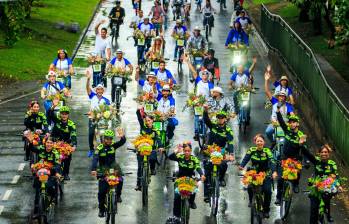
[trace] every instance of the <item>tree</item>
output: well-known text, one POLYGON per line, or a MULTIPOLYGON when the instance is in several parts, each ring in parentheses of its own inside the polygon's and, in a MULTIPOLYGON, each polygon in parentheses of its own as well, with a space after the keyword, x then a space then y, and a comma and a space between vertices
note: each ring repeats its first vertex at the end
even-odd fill
POLYGON ((334 19, 336 34, 335 33, 336 39, 339 44, 346 45, 348 50, 349 40, 349 1, 347 0, 336 0, 335 2, 334 19))

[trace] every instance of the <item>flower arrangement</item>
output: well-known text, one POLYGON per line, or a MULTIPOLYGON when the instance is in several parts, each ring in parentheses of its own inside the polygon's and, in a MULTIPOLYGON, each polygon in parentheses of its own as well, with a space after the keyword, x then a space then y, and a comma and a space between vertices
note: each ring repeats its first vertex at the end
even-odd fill
POLYGON ((53 165, 53 164, 44 160, 40 160, 40 161, 36 163, 31 165, 31 168, 34 173, 35 173, 39 170, 44 168, 46 169, 50 169, 48 170, 52 169, 53 165))
POLYGON ((114 175, 108 175, 108 177, 107 175, 105 179, 108 183, 108 185, 112 187, 118 185, 119 183, 119 177, 118 177, 114 175))
POLYGON ((148 103, 152 104, 157 103, 157 100, 153 92, 143 92, 142 94, 138 96, 135 100, 137 103, 148 103))
POLYGON ((193 48, 191 49, 190 50, 190 54, 194 57, 204 57, 205 54, 203 50, 199 49, 195 49, 193 48))
POLYGON ((154 121, 164 121, 165 119, 165 117, 163 113, 157 110, 152 113, 152 114, 154 118, 154 121))
POLYGON ((103 64, 105 63, 105 59, 103 58, 99 55, 95 56, 93 55, 89 55, 87 59, 87 60, 90 65, 99 64, 103 64))
POLYGON ((281 167, 282 165, 282 178, 286 180, 295 180, 298 178, 298 174, 299 174, 302 168, 302 164, 298 161, 291 158, 289 158, 285 160, 282 160, 281 167))
POLYGON ((337 193, 338 189, 337 189, 340 184, 338 180, 335 175, 328 175, 330 176, 326 176, 320 177, 318 176, 311 178, 308 179, 311 186, 309 187, 311 191, 313 194, 320 193, 326 193, 324 192, 331 193, 337 193))
POLYGON ((178 191, 182 197, 190 197, 197 189, 197 184, 195 180, 189 177, 179 177, 181 178, 177 178, 175 182, 175 186, 177 187, 178 191))
POLYGON ((33 135, 33 143, 32 141, 33 146, 35 146, 39 145, 39 143, 41 140, 39 134, 38 134, 34 132, 33 135))
POLYGON ((154 141, 151 137, 150 135, 139 135, 133 142, 134 145, 137 149, 140 154, 140 155, 144 156, 148 156, 151 154, 152 150, 152 146, 154 145, 154 141))
POLYGON ((67 76, 68 75, 64 70, 60 70, 56 69, 55 72, 57 74, 57 78, 63 78, 67 76))
POLYGON ((54 143, 54 146, 60 154, 60 159, 63 160, 65 159, 72 154, 75 150, 71 145, 67 143, 62 141, 59 141, 54 143))
POLYGON ((210 159, 212 163, 212 164, 216 165, 220 165, 222 162, 224 157, 223 156, 221 152, 215 151, 212 154, 211 152, 210 159))
POLYGON ((257 173, 256 170, 250 170, 246 172, 242 180, 243 184, 247 186, 249 185, 253 185, 258 186, 263 185, 264 180, 266 176, 266 174, 265 172, 261 172, 257 173))
POLYGON ((209 156, 211 155, 211 153, 217 152, 221 153, 221 147, 217 146, 219 145, 214 144, 212 145, 207 145, 205 149, 202 151, 204 155, 209 156))
POLYGON ((64 93, 55 93, 57 94, 47 96, 47 99, 51 101, 54 101, 52 100, 56 99, 60 101, 65 101, 65 98, 64 93))
POLYGON ((240 43, 238 44, 230 44, 228 45, 228 49, 233 50, 246 50, 248 49, 247 45, 240 43))
POLYGON ((186 103, 186 107, 190 107, 203 106, 203 105, 206 101, 205 97, 202 95, 197 96, 196 94, 192 92, 193 93, 188 93, 189 98, 187 99, 186 103))
POLYGON ((48 179, 51 174, 50 170, 45 168, 43 168, 39 169, 36 173, 37 178, 38 177, 40 182, 47 182, 48 179))
POLYGON ((144 33, 140 30, 139 29, 135 29, 133 36, 137 39, 145 39, 144 33))
POLYGON ((118 113, 116 109, 112 106, 105 104, 101 104, 95 109, 89 112, 89 118, 93 119, 97 124, 99 120, 104 120, 107 122, 110 120, 115 119, 118 113))
POLYGON ((108 68, 106 72, 106 76, 109 78, 114 77, 112 76, 117 76, 125 78, 127 81, 131 81, 131 75, 132 75, 130 70, 123 68, 119 66, 112 66, 108 68))

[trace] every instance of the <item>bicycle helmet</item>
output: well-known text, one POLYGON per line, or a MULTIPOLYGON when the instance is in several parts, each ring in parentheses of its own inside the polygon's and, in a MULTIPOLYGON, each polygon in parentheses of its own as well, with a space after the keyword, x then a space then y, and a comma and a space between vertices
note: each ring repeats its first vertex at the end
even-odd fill
POLYGON ((226 118, 227 117, 227 113, 224 111, 219 111, 216 115, 216 116, 218 119, 221 118, 226 118))
POLYGON ((300 120, 300 118, 296 115, 290 115, 288 118, 289 123, 290 121, 299 122, 300 120))
POLYGON ((69 115, 70 111, 70 108, 67 106, 62 106, 59 110, 60 113, 68 113, 69 115))
POLYGON ((114 131, 110 130, 106 130, 104 133, 104 137, 106 137, 113 138, 115 134, 114 135, 114 131))

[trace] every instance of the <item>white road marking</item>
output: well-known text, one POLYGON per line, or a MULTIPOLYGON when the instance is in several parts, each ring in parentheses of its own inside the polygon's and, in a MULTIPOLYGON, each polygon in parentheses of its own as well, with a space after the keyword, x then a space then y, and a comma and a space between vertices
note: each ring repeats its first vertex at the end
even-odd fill
POLYGON ((26 94, 20 96, 7 100, 6 100, 2 102, 0 102, 0 105, 13 101, 19 99, 24 98, 24 97, 38 93, 40 90, 36 90, 36 91, 26 94))
POLYGON ((1 215, 4 209, 4 206, 0 206, 0 215, 1 215))
POLYGON ((27 163, 20 163, 19 166, 18 171, 23 171, 26 164, 27 163))
POLYGON ((6 190, 6 191, 2 199, 3 201, 7 201, 9 198, 12 192, 12 190, 6 190))
POLYGON ((20 177, 20 175, 15 175, 12 180, 11 183, 12 184, 17 184, 18 181, 20 177))

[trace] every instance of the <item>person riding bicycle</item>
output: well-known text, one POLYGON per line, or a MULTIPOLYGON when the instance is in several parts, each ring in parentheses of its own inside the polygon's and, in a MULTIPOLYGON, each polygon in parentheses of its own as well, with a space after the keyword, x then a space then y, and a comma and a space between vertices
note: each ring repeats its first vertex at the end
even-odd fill
MULTIPOLYGON (((98 84, 95 88, 94 92, 90 86, 91 74, 89 70, 87 70, 86 73, 87 78, 86 83, 86 91, 90 101, 90 108, 89 113, 91 113, 95 110, 98 110, 101 105, 110 105, 110 100, 103 96, 105 90, 102 84, 98 84)), ((88 157, 92 157, 94 150, 94 141, 96 124, 95 124, 93 119, 89 117, 88 131, 88 135, 89 147, 88 157)))
MULTIPOLYGON (((194 177, 195 175, 195 171, 197 171, 200 176, 202 181, 205 181, 206 178, 200 166, 200 162, 198 158, 193 155, 192 154, 192 146, 190 142, 183 142, 183 144, 176 148, 173 153, 168 156, 168 159, 178 162, 178 173, 176 173, 176 177, 178 178, 183 177, 194 177)), ((179 194, 176 193, 174 199, 173 211, 173 215, 177 217, 180 217, 180 202, 181 198, 179 194)), ((196 209, 197 207, 195 201, 195 193, 190 196, 189 200, 189 204, 191 209, 196 209)))
POLYGON ((152 6, 152 7, 148 15, 148 16, 152 16, 151 19, 153 25, 154 23, 154 26, 157 26, 158 23, 159 27, 159 34, 163 33, 162 32, 162 24, 164 20, 165 13, 161 4, 160 0, 155 0, 154 2, 154 6, 152 6))
MULTIPOLYGON (((151 175, 156 175, 156 169, 155 169, 157 161, 157 151, 155 150, 161 150, 162 146, 159 132, 153 127, 154 118, 153 116, 148 114, 144 114, 144 110, 143 106, 141 106, 137 109, 136 113, 137 117, 140 127, 140 134, 143 135, 147 135, 151 136, 154 141, 153 150, 150 156, 149 157, 149 163, 150 167, 151 175)), ((141 168, 143 160, 143 156, 137 153, 138 168, 137 169, 137 184, 135 188, 136 192, 141 190, 141 182, 142 172, 141 168)))
POLYGON ((72 64, 72 60, 68 57, 68 54, 66 50, 64 49, 59 49, 57 53, 57 57, 54 59, 49 68, 49 70, 53 71, 57 70, 59 73, 63 72, 63 76, 65 77, 63 84, 64 84, 66 88, 71 89, 71 75, 75 74, 74 73, 74 69, 72 64))
MULTIPOLYGON (((289 104, 290 102, 293 106, 295 103, 293 95, 293 91, 291 87, 289 85, 289 80, 287 76, 286 75, 282 75, 280 79, 275 81, 273 84, 273 85, 275 88, 274 93, 282 91, 284 91, 286 94, 287 99, 289 99, 289 104)), ((271 77, 270 80, 272 77, 271 66, 268 66, 268 68, 270 72, 271 77)))
MULTIPOLYGON (((56 178, 61 178, 61 172, 60 155, 58 151, 54 147, 54 143, 51 137, 46 136, 43 140, 43 144, 41 144, 34 146, 33 143, 34 138, 32 134, 28 133, 26 136, 30 144, 29 145, 30 150, 38 155, 38 158, 40 162, 44 161, 52 164, 53 165, 50 171, 50 175, 48 180, 46 184, 47 193, 52 197, 50 198, 55 198, 57 193, 57 182, 56 178)), ((35 189, 34 212, 34 216, 39 215, 38 213, 39 203, 39 199, 41 184, 38 178, 35 176, 33 186, 35 189)))
MULTIPOLYGON (((144 15, 143 10, 138 10, 138 13, 133 17, 129 26, 129 28, 133 28, 131 29, 136 30, 138 25, 139 24, 144 22, 144 15)), ((134 46, 137 46, 137 40, 135 36, 133 36, 134 42, 134 46)))
MULTIPOLYGON (((48 126, 47 119, 44 113, 39 111, 40 110, 40 106, 38 101, 31 101, 29 105, 29 110, 26 112, 24 120, 24 124, 26 128, 26 130, 30 130, 31 132, 35 132, 40 135, 48 132, 48 126)), ((25 161, 28 161, 30 156, 30 151, 29 147, 25 147, 26 151, 25 152, 25 161)))
MULTIPOLYGON (((339 181, 339 184, 341 184, 339 174, 338 174, 336 162, 330 159, 330 155, 332 151, 332 148, 328 144, 324 144, 318 151, 318 156, 315 156, 309 153, 306 155, 309 161, 314 164, 314 171, 313 178, 317 178, 331 177, 339 181)), ((330 202, 331 198, 333 197, 335 193, 325 193, 319 196, 312 194, 309 195, 310 201, 310 224, 318 223, 319 212, 320 202, 320 198, 321 196, 324 202, 325 212, 327 216, 328 223, 333 223, 334 221, 331 215, 330 202)), ((337 190, 342 193, 343 188, 339 185, 337 190)), ((314 184, 309 182, 309 186, 314 184)))
POLYGON ((64 84, 58 81, 56 81, 57 74, 53 71, 49 71, 49 72, 46 77, 46 78, 48 81, 43 86, 41 90, 41 98, 44 99, 44 105, 46 113, 46 117, 48 118, 48 123, 51 124, 51 122, 48 116, 48 112, 52 105, 52 99, 49 98, 52 97, 56 95, 61 94, 63 93, 65 96, 69 96, 69 92, 67 88, 64 85, 64 84))
POLYGON ((177 12, 177 10, 181 10, 179 11, 178 11, 180 15, 181 18, 184 13, 184 0, 173 0, 171 4, 173 17, 173 21, 180 18, 176 18, 177 12))
POLYGON ((121 7, 121 1, 117 0, 115 2, 116 6, 112 8, 112 9, 109 14, 110 22, 109 26, 111 30, 112 29, 114 24, 118 25, 117 26, 116 32, 117 31, 116 35, 118 38, 119 34, 120 25, 124 23, 123 22, 125 16, 125 12, 124 8, 121 7))
POLYGON ((214 87, 211 91, 211 97, 208 98, 207 103, 210 112, 215 112, 224 111, 229 115, 233 114, 234 112, 234 105, 232 101, 227 97, 224 96, 224 93, 221 87, 214 87))
MULTIPOLYGON (((272 192, 272 185, 273 181, 277 176, 276 168, 275 163, 272 152, 269 148, 265 147, 265 139, 262 134, 258 134, 253 138, 255 146, 249 148, 246 153, 239 167, 242 171, 249 161, 251 161, 251 165, 248 169, 256 170, 257 173, 262 172, 266 172, 266 177, 263 183, 262 188, 264 199, 263 209, 264 215, 263 213, 264 218, 269 218, 270 207, 272 192)), ((253 194, 252 190, 249 186, 248 188, 249 202, 248 207, 252 207, 252 198, 253 194)))
POLYGON ((151 62, 156 61, 160 62, 158 61, 164 60, 164 47, 165 43, 162 37, 158 36, 154 39, 152 46, 149 49, 145 56, 151 62))
POLYGON ((177 39, 182 39, 184 42, 182 47, 186 45, 187 39, 189 38, 190 34, 187 29, 187 28, 183 23, 181 19, 178 19, 177 18, 175 27, 173 28, 171 36, 175 38, 176 39, 176 43, 174 51, 174 57, 173 61, 177 61, 177 54, 179 59, 181 56, 182 55, 178 55, 178 53, 180 46, 178 46, 178 42, 177 39))
POLYGON ((243 9, 240 13, 239 17, 236 20, 237 23, 238 21, 241 25, 241 27, 247 34, 249 29, 252 24, 252 23, 251 19, 247 16, 246 17, 246 13, 243 9))
POLYGON ((166 116, 168 116, 168 123, 166 133, 167 133, 168 141, 169 141, 173 138, 174 134, 175 126, 179 125, 178 124, 178 120, 174 117, 175 115, 175 100, 171 94, 171 90, 169 85, 164 85, 161 91, 161 94, 159 94, 157 99, 158 103, 157 106, 157 110, 159 111, 166 116))
POLYGON ((197 26, 196 26, 193 31, 193 35, 190 36, 187 43, 187 51, 191 51, 189 50, 194 49, 204 52, 206 52, 207 45, 206 40, 201 34, 200 32, 200 28, 197 26))
POLYGON ((142 23, 138 24, 137 28, 143 35, 145 39, 144 40, 144 46, 138 46, 138 48, 137 49, 139 62, 143 62, 144 60, 144 55, 149 49, 151 45, 151 40, 154 35, 155 37, 155 33, 154 26, 153 24, 149 22, 149 17, 145 17, 142 23))
MULTIPOLYGON (((284 144, 283 149, 280 156, 280 161, 290 158, 294 159, 298 161, 302 161, 302 154, 307 155, 305 151, 306 151, 306 136, 303 132, 299 130, 299 117, 296 115, 290 115, 288 118, 288 124, 286 124, 280 111, 282 109, 283 105, 281 102, 277 103, 277 108, 276 113, 278 122, 285 134, 285 140, 284 144)), ((278 205, 280 204, 281 197, 283 186, 284 181, 281 177, 282 169, 279 164, 278 171, 279 175, 277 187, 277 192, 275 204, 278 205)), ((293 191, 298 194, 299 191, 299 185, 300 173, 297 179, 293 181, 293 191)))
POLYGON ((209 26, 209 35, 211 35, 211 31, 214 26, 214 16, 213 16, 216 12, 216 11, 212 6, 210 0, 206 0, 206 4, 205 5, 201 10, 200 12, 203 14, 203 27, 205 27, 207 23, 209 26))
POLYGON ((265 92, 267 97, 270 101, 272 105, 272 107, 271 124, 268 125, 265 132, 268 138, 272 144, 271 149, 275 143, 274 138, 274 133, 275 129, 274 127, 277 123, 277 117, 276 115, 277 105, 280 101, 282 104, 282 106, 280 111, 283 116, 284 120, 287 120, 287 116, 289 115, 293 115, 294 114, 294 110, 292 104, 286 102, 286 92, 283 90, 280 91, 275 93, 274 96, 272 94, 269 89, 269 80, 271 76, 271 74, 270 69, 267 69, 264 76, 265 76, 265 92))
POLYGON ((229 31, 225 44, 226 49, 231 44, 235 45, 240 46, 240 45, 249 46, 249 38, 248 36, 242 28, 240 22, 235 21, 234 23, 234 27, 229 31))
POLYGON ((207 55, 204 59, 203 63, 203 67, 204 71, 206 68, 212 75, 212 80, 211 80, 213 83, 213 79, 216 78, 217 80, 217 85, 219 84, 220 80, 220 72, 219 63, 218 59, 214 57, 215 55, 215 50, 211 48, 210 48, 207 55))
POLYGON ((155 97, 157 97, 162 87, 161 86, 157 81, 157 77, 154 72, 150 72, 150 73, 146 75, 146 80, 140 79, 139 78, 139 68, 137 68, 136 72, 135 79, 142 88, 142 91, 148 93, 152 92, 153 93, 155 97))
MULTIPOLYGON (((54 140, 57 141, 63 141, 72 145, 73 149, 73 151, 75 151, 77 144, 76 124, 69 118, 70 110, 71 109, 67 106, 62 106, 59 110, 59 116, 55 116, 54 112, 54 108, 58 105, 59 101, 57 99, 53 99, 53 104, 49 111, 49 116, 52 120, 54 124, 51 135, 54 140)), ((62 161, 63 171, 64 180, 70 180, 69 173, 70 169, 70 165, 72 158, 72 154, 70 154, 67 158, 62 161)))
POLYGON ((168 84, 177 84, 177 83, 171 72, 164 66, 166 66, 166 62, 164 61, 160 61, 159 68, 160 69, 156 69, 154 72, 157 78, 158 82, 164 82, 168 84))
POLYGON ((122 201, 121 196, 123 184, 122 171, 119 165, 116 161, 115 153, 116 155, 116 150, 122 146, 126 143, 126 139, 123 128, 117 129, 118 136, 120 140, 116 142, 112 141, 115 135, 114 131, 110 130, 106 130, 104 134, 103 144, 98 145, 94 153, 91 168, 91 176, 97 176, 98 171, 103 177, 99 178, 98 189, 99 217, 104 217, 105 209, 105 201, 106 195, 108 191, 109 186, 107 182, 104 177, 108 173, 109 169, 115 169, 119 176, 119 183, 117 186, 116 195, 117 193, 117 202, 121 203, 122 201))
MULTIPOLYGON (((234 140, 233 131, 227 124, 227 114, 225 111, 221 111, 216 114, 217 122, 212 122, 208 114, 208 107, 207 103, 204 107, 203 119, 206 125, 210 130, 208 136, 208 140, 207 144, 210 145, 216 144, 227 152, 229 157, 230 162, 234 160, 234 140)), ((220 167, 219 176, 220 186, 227 186, 224 178, 227 170, 227 163, 223 161, 220 167)), ((207 167, 209 171, 210 167, 207 167)))
MULTIPOLYGON (((132 75, 133 69, 133 67, 129 60, 123 57, 124 52, 120 49, 117 49, 116 53, 116 57, 115 57, 110 61, 110 65, 108 65, 109 68, 113 67, 116 68, 120 68, 120 69, 125 71, 128 70, 132 75)), ((116 99, 115 92, 116 85, 114 83, 114 77, 112 77, 111 80, 111 86, 112 84, 111 93, 111 98, 112 102, 115 102, 115 97, 116 99)), ((127 81, 125 77, 123 80, 122 86, 123 92, 123 96, 126 96, 127 91, 127 87, 126 83, 127 81)))

